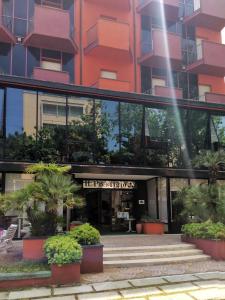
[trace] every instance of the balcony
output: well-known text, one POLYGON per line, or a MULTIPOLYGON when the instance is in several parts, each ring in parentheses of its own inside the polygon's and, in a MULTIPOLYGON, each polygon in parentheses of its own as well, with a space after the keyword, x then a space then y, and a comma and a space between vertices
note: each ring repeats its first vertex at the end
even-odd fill
POLYGON ((62 71, 57 71, 45 69, 40 68, 36 67, 33 71, 33 78, 38 80, 54 82, 62 83, 66 84, 70 83, 69 73, 62 71))
POLYGON ((221 104, 225 104, 225 95, 223 94, 209 93, 205 93, 205 102, 214 103, 221 104))
POLYGON ((130 11, 131 7, 130 2, 130 0, 115 0, 111 1, 101 0, 89 0, 89 2, 98 5, 100 7, 113 7, 114 9, 117 8, 119 10, 123 10, 130 11))
POLYGON ((130 56, 130 31, 129 24, 107 19, 100 18, 95 25, 90 28, 87 32, 87 45, 85 49, 85 54, 95 54, 104 56, 108 55, 110 56, 118 54, 126 56, 130 56))
POLYGON ((164 8, 165 16, 167 20, 176 20, 178 19, 179 7, 179 0, 142 0, 137 8, 137 12, 143 15, 152 16, 159 16, 161 13, 161 9, 163 5, 164 8))
POLYGON ((168 66, 168 59, 170 60, 171 66, 174 70, 180 67, 182 58, 181 49, 181 37, 174 33, 166 32, 168 46, 168 50, 165 44, 163 30, 159 29, 152 29, 152 40, 149 40, 149 42, 142 42, 142 55, 139 59, 139 63, 146 66, 160 68, 164 68, 168 66))
POLYGON ((189 64, 187 67, 187 71, 197 74, 205 74, 209 75, 222 77, 225 76, 225 45, 212 42, 205 40, 204 39, 201 43, 196 46, 196 50, 192 52, 189 56, 189 64))
POLYGON ((162 86, 155 86, 153 92, 154 95, 157 96, 169 98, 173 98, 175 96, 176 99, 182 99, 183 97, 183 90, 179 88, 175 88, 162 86))
POLYGON ((199 0, 194 2, 196 4, 188 5, 185 8, 185 13, 186 17, 184 19, 184 23, 187 25, 191 25, 201 27, 205 27, 212 30, 217 31, 221 31, 225 25, 225 1, 223 0, 218 0, 214 1, 210 0, 199 0))
POLYGON ((24 41, 24 45, 40 48, 42 48, 59 51, 70 53, 74 53, 77 52, 77 48, 76 44, 74 40, 74 35, 70 25, 70 16, 68 11, 63 10, 55 8, 45 6, 35 5, 34 15, 33 20, 30 26, 30 32, 24 41))
POLYGON ((117 91, 129 92, 130 90, 130 82, 117 80, 103 78, 99 78, 98 80, 93 86, 100 89, 103 89, 117 91))
MULTIPOLYGON (((14 35, 11 33, 12 29, 12 22, 11 18, 6 17, 4 16, 0 16, 0 42, 9 43, 15 44, 16 43, 16 39, 14 35)), ((1 8, 1 4, 0 6, 1 8)))

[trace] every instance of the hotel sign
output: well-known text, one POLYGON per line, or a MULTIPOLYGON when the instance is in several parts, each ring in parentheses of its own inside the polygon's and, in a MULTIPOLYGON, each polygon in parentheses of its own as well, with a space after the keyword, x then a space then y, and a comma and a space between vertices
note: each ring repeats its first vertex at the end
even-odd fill
POLYGON ((133 181, 114 181, 96 180, 84 180, 83 183, 83 188, 88 189, 120 189, 131 190, 136 188, 136 183, 133 181))

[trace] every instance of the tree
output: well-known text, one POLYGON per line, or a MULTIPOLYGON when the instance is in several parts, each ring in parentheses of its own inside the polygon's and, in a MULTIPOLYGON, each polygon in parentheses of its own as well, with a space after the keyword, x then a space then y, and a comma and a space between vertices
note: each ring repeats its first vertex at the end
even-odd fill
POLYGON ((208 169, 209 173, 209 183, 211 184, 215 184, 217 180, 219 171, 223 168, 225 161, 225 152, 222 150, 216 152, 210 151, 201 151, 199 155, 193 160, 193 165, 196 167, 203 167, 208 169))
POLYGON ((180 217, 186 222, 190 221, 202 222, 206 221, 210 219, 214 222, 225 222, 225 186, 221 186, 217 184, 205 185, 207 184, 203 184, 198 186, 186 187, 179 191, 177 196, 174 201, 182 205, 182 211, 180 217))
POLYGON ((24 188, 15 192, 7 194, 1 196, 0 201, 0 209, 6 212, 12 209, 22 213, 25 209, 29 220, 32 226, 32 235, 41 236, 52 235, 56 232, 59 220, 57 212, 59 205, 69 208, 82 207, 85 205, 84 199, 78 194, 80 187, 72 181, 71 176, 64 173, 69 171, 70 167, 66 166, 58 166, 54 164, 50 164, 46 165, 42 163, 27 168, 27 172, 35 174, 35 181, 31 183, 24 188))

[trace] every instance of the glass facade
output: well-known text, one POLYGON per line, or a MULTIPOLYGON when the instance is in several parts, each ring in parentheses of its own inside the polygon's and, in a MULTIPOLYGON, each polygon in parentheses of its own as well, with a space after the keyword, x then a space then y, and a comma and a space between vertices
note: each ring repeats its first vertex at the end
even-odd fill
POLYGON ((160 167, 188 167, 190 162, 186 158, 192 159, 202 149, 213 149, 224 145, 225 137, 225 115, 218 115, 202 110, 181 109, 175 110, 171 107, 157 107, 135 103, 104 100, 67 95, 46 93, 34 90, 27 90, 12 88, 0 89, 0 98, 1 138, 4 148, 1 154, 2 158, 18 161, 46 161, 98 164, 109 164, 160 167), (6 97, 6 102, 4 107, 4 90, 6 97))

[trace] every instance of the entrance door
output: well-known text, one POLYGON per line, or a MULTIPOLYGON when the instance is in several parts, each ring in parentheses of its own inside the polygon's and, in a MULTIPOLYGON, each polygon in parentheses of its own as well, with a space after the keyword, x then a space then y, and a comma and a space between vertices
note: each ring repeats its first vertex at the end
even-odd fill
POLYGON ((133 217, 134 205, 134 191, 112 190, 100 190, 88 191, 86 195, 87 209, 87 219, 89 223, 98 228, 101 232, 105 233, 113 231, 122 232, 126 232, 128 225, 126 218, 133 217))

